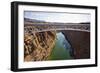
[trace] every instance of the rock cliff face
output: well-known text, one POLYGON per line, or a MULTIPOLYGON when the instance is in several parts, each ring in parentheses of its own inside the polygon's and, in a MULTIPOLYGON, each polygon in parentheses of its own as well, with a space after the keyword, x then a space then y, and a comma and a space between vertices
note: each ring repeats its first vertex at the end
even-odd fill
POLYGON ((78 31, 68 30, 66 31, 62 31, 63 33, 66 37, 70 43, 73 49, 74 57, 76 59, 85 59, 90 58, 90 32, 82 31, 78 31))
POLYGON ((53 48, 55 44, 56 36, 56 31, 51 31, 39 32, 35 32, 31 31, 28 33, 24 33, 24 61, 28 62, 29 61, 40 61, 47 60, 48 56, 50 55, 53 48))
MULTIPOLYGON (((65 23, 53 23, 42 21, 27 19, 23 19, 25 20, 24 25, 25 23, 24 28, 24 60, 25 62, 36 61, 41 61, 48 60, 48 58, 51 54, 52 50, 54 50, 53 47, 54 49, 57 40, 56 37, 57 39, 56 33, 58 32, 62 32, 64 35, 67 40, 68 38, 68 42, 72 45, 70 46, 74 49, 70 52, 72 52, 72 55, 74 59, 85 59, 90 58, 90 23, 80 23, 80 24, 79 26, 79 22, 78 25, 74 23, 66 23, 66 25, 65 27, 65 23), (56 27, 51 25, 56 25, 57 28, 62 28, 62 30, 57 30, 55 31, 56 30, 49 31, 51 30, 47 31, 49 30, 43 31, 41 32, 42 29, 52 28, 56 29, 54 28, 56 27), (65 28, 81 29, 79 30, 64 30, 63 28, 67 27, 65 28), (87 30, 85 31, 79 31, 81 30, 87 30), (82 24, 87 24, 83 26, 84 25, 81 25, 82 24), (72 24, 74 25, 69 25, 72 24), (48 27, 47 25, 48 24, 48 27)), ((57 54, 61 54, 62 51, 60 50, 60 53, 57 54)), ((59 46, 57 49, 57 51, 59 50, 59 46)), ((60 48, 61 49, 63 47, 60 48)), ((58 58, 58 55, 57 56, 58 58)))

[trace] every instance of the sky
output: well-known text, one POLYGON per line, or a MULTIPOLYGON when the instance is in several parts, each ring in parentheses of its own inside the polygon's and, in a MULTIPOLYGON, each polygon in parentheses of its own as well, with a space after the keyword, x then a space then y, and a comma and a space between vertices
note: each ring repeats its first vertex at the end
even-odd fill
POLYGON ((28 18, 33 19, 41 20, 49 22, 57 22, 70 23, 75 23, 86 22, 90 22, 91 18, 91 15, 90 14, 86 14, 82 13, 81 14, 77 13, 69 13, 65 12, 67 13, 63 12, 42 12, 28 11, 24 11, 24 18, 28 18))

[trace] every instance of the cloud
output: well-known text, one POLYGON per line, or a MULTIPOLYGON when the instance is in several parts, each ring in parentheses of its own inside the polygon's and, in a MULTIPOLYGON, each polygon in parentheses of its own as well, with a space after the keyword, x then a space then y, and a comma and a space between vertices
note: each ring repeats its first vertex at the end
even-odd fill
POLYGON ((58 13, 52 12, 35 12, 29 11, 25 11, 24 13, 24 17, 27 18, 33 19, 42 20, 49 22, 60 22, 67 23, 65 22, 69 23, 73 23, 86 22, 90 22, 91 20, 91 15, 89 14, 80 14, 76 13, 78 14, 74 13, 66 13, 56 12, 58 13))

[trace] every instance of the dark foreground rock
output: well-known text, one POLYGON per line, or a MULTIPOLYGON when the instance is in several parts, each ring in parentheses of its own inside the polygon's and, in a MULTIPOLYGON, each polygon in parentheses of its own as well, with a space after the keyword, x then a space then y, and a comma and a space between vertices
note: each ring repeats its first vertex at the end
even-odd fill
POLYGON ((62 31, 63 33, 70 43, 73 49, 74 57, 76 59, 83 59, 90 58, 90 32, 82 31, 68 30, 67 31, 63 30, 62 31))

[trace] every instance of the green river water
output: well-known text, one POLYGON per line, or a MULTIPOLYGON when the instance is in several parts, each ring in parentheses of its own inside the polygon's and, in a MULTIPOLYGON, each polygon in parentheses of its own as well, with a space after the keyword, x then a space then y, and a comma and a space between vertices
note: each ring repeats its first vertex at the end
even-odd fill
POLYGON ((63 32, 60 32, 56 34, 57 36, 56 43, 51 54, 48 59, 51 60, 61 60, 72 59, 72 56, 70 54, 71 46, 70 45, 63 34, 61 33, 63 32))

